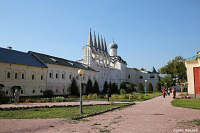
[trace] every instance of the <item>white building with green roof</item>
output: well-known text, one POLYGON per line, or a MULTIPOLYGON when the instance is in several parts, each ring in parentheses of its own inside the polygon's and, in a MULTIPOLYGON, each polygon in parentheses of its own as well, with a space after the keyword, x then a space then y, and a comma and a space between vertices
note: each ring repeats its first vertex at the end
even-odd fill
POLYGON ((187 59, 186 58, 185 64, 187 69, 187 73, 188 89, 188 94, 193 97, 200 97, 200 52, 197 52, 197 55, 194 56, 187 59))

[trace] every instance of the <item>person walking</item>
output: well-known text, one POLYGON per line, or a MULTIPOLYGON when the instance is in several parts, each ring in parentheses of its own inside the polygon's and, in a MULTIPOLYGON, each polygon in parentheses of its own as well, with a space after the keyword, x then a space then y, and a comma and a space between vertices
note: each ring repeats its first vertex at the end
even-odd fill
POLYGON ((170 97, 170 88, 168 88, 168 94, 170 97))
POLYGON ((174 88, 174 94, 173 98, 176 98, 176 88, 174 88))
POLYGON ((166 93, 165 88, 162 88, 163 99, 164 98, 165 98, 166 93))

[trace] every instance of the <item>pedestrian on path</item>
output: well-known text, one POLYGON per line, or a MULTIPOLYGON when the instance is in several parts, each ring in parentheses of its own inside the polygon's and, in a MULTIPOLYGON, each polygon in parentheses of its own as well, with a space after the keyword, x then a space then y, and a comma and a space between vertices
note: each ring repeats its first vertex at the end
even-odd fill
POLYGON ((175 87, 172 91, 172 97, 175 98, 176 98, 176 89, 175 87))
POLYGON ((168 94, 170 97, 170 88, 168 88, 168 94))
POLYGON ((163 99, 164 98, 165 98, 166 93, 165 88, 162 88, 163 99))

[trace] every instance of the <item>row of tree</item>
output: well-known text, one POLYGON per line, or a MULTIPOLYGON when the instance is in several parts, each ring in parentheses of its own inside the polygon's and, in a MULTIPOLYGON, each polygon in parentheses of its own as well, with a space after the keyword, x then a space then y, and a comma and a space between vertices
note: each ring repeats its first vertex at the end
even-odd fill
MULTIPOLYGON (((129 93, 136 92, 135 85, 133 83, 123 82, 121 83, 120 88, 119 90, 118 87, 116 83, 113 83, 105 81, 102 92, 99 90, 99 86, 97 81, 94 82, 94 85, 90 79, 89 79, 86 85, 85 86, 85 93, 86 95, 91 94, 96 94, 94 93, 101 94, 109 94, 107 93, 114 94, 119 94, 121 89, 122 91, 123 89, 123 93, 129 93)), ((77 83, 75 79, 73 78, 69 87, 69 88, 71 95, 75 95, 75 96, 79 95, 79 91, 77 83)), ((144 87, 142 83, 139 83, 138 87, 138 91, 139 93, 143 93, 145 92, 144 87)), ((153 91, 153 88, 152 83, 149 83, 147 88, 147 92, 150 93, 154 92, 153 91)), ((161 84, 159 83, 157 83, 156 87, 156 91, 161 91, 161 84)))

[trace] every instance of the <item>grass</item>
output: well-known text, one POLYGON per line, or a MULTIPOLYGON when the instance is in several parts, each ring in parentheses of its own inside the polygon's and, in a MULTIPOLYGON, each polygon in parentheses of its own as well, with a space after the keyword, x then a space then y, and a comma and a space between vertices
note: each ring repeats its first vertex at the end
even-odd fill
POLYGON ((83 114, 80 114, 80 111, 79 106, 73 107, 66 107, 48 108, 37 108, 31 109, 13 110, 1 110, 0 113, 0 119, 27 119, 40 118, 44 119, 49 118, 72 118, 72 119, 78 116, 83 116, 94 113, 100 112, 105 110, 109 110, 113 108, 120 107, 128 104, 116 104, 112 105, 103 105, 87 106, 83 106, 83 114))
POLYGON ((172 101, 172 105, 174 106, 188 108, 196 109, 200 109, 200 100, 198 99, 176 99, 172 101))
POLYGON ((148 93, 145 97, 145 93, 144 95, 144 99, 142 100, 146 100, 157 97, 157 96, 161 96, 163 94, 161 93, 148 93))

